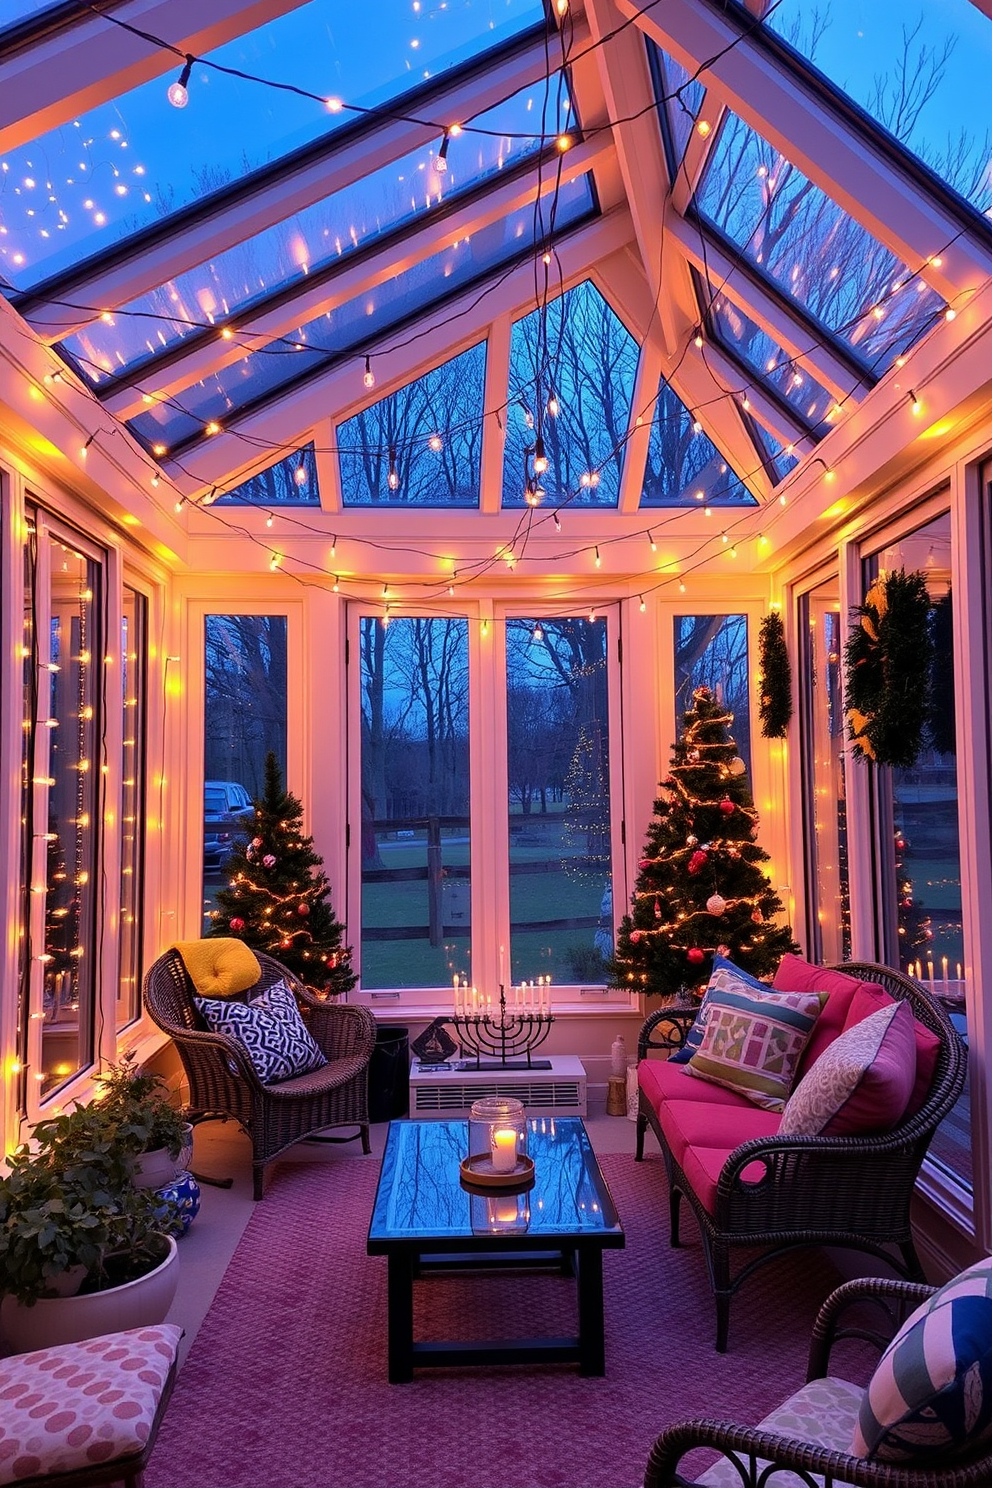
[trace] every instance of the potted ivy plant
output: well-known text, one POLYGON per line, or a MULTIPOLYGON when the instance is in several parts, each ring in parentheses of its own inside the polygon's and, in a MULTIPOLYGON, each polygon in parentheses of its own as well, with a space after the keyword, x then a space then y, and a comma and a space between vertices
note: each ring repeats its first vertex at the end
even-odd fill
POLYGON ((150 1142, 158 1142, 177 1159, 188 1131, 180 1113, 170 1108, 156 1078, 136 1072, 130 1062, 112 1069, 99 1096, 33 1128, 31 1143, 20 1146, 8 1160, 8 1173, 0 1179, 0 1287, 5 1295, 0 1313, 4 1335, 16 1350, 37 1348, 162 1321, 169 1309, 178 1279, 175 1233, 180 1229, 175 1207, 136 1180, 135 1167, 150 1142))
POLYGON ((161 1078, 157 1074, 145 1072, 136 1067, 135 1055, 131 1050, 101 1078, 98 1100, 105 1119, 115 1122, 117 1141, 130 1153, 134 1180, 137 1186, 157 1189, 166 1185, 185 1165, 191 1154, 192 1128, 181 1112, 169 1103, 161 1078))

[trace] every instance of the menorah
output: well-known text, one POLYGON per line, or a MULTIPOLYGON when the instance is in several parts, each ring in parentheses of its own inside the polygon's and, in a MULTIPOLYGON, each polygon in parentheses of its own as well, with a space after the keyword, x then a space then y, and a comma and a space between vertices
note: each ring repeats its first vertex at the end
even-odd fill
MULTIPOLYGON (((532 1054, 547 1038, 554 1016, 551 1012, 523 1007, 508 1009, 504 986, 500 984, 498 1011, 458 1011, 444 1022, 451 1025, 462 1049, 475 1059, 475 1069, 481 1069, 483 1056, 487 1059, 487 1068, 502 1069, 551 1069, 550 1060, 533 1061, 532 1054)), ((469 1059, 461 1067, 468 1068, 472 1065, 469 1059)))

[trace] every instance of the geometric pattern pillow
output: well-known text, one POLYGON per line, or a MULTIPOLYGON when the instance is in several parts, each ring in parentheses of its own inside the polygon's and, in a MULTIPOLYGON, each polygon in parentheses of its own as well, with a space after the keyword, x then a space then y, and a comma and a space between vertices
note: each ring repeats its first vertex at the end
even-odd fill
POLYGON ((708 993, 710 1009, 701 1046, 686 1066, 687 1074, 732 1089, 765 1110, 782 1111, 791 1091, 801 1057, 828 994, 824 993, 773 994, 766 990, 762 992, 708 993))
POLYGON ((851 1450, 855 1456, 937 1469, 992 1437, 992 1259, 986 1257, 946 1284, 911 1315, 885 1351, 865 1393, 851 1450))
POLYGON ((713 959, 711 976, 701 1004, 682 1048, 669 1056, 669 1063, 688 1063, 701 1044, 709 1014, 709 996, 711 991, 731 994, 754 991, 767 993, 772 990, 767 983, 761 982, 729 960, 716 954, 713 959))
POLYGON ((800 1080, 783 1111, 779 1132, 781 1136, 848 1135, 861 1132, 889 1130, 902 1118, 915 1081, 916 1055, 912 1013, 909 1004, 901 1000, 879 1010, 837 1037, 800 1080))
POLYGON ((243 1044, 262 1083, 273 1084, 322 1068, 327 1060, 304 1025, 294 996, 284 981, 279 981, 247 1004, 196 997, 194 1002, 212 1031, 235 1037, 243 1044))

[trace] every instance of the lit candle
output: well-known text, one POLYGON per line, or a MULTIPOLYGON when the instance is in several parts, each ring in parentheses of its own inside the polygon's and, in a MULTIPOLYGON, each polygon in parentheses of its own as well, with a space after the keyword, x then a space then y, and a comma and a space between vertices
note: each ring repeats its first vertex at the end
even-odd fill
POLYGON ((490 1223, 497 1228, 502 1225, 516 1224, 518 1216, 518 1206, 516 1196, 502 1195, 488 1201, 491 1207, 490 1216, 490 1223))
POLYGON ((948 959, 946 955, 941 958, 942 977, 944 994, 946 995, 949 991, 948 984, 948 959))
POLYGON ((517 1135, 514 1129, 495 1129, 492 1135, 492 1163, 494 1171, 505 1174, 513 1171, 516 1165, 517 1156, 516 1151, 517 1135))
POLYGON ((959 984, 959 991, 962 980, 962 967, 961 963, 956 963, 956 979, 959 984))
POLYGON ((931 993, 933 992, 934 986, 934 965, 932 960, 927 960, 927 974, 931 993))
POLYGON ((459 995, 460 979, 457 973, 453 977, 453 1003, 455 1016, 457 1017, 459 1013, 459 995))
POLYGON ((504 973, 505 965, 505 949, 502 943, 499 947, 499 986, 505 985, 505 977, 504 973))

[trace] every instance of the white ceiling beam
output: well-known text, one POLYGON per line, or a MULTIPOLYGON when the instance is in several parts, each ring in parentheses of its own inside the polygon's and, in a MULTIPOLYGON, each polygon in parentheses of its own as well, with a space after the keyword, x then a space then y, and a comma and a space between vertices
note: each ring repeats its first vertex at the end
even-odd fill
MULTIPOLYGON (((12 150, 165 72, 178 69, 182 62, 172 53, 122 29, 110 20, 89 14, 8 57, 0 68, 0 153, 12 150)), ((114 17, 168 41, 184 53, 203 55, 234 38, 298 7, 304 0, 213 0, 206 6, 202 0, 132 0, 114 9, 114 17)))
MULTIPOLYGON (((374 252, 374 243, 355 263, 334 264, 334 272, 322 280, 319 272, 300 279, 297 292, 283 296, 269 311, 249 311, 225 321, 225 328, 236 332, 233 340, 222 339, 218 330, 196 338, 186 351, 180 342, 173 353, 136 372, 133 378, 116 385, 103 400, 104 406, 124 420, 144 410, 148 396, 155 401, 179 395, 186 388, 316 318, 387 282, 466 236, 470 236, 507 217, 535 198, 535 176, 531 170, 516 179, 498 179, 482 194, 442 216, 429 211, 407 230, 402 239, 374 252)), ((563 161, 562 180, 567 182, 588 171, 611 147, 607 139, 601 138, 571 149, 563 161)), ((555 186, 555 173, 547 172, 541 183, 541 195, 548 195, 555 186)))
POLYGON ((643 40, 636 28, 629 28, 603 44, 603 38, 615 29, 617 17, 611 0, 585 0, 585 10, 594 42, 598 43, 597 60, 610 118, 616 121, 612 127, 622 179, 633 219, 644 270, 659 314, 662 334, 669 355, 677 348, 680 333, 674 304, 662 290, 663 233, 658 227, 664 220, 669 188, 653 88, 643 40))
MULTIPOLYGON (((342 141, 333 133, 295 169, 261 173, 263 178, 232 200, 229 191, 189 219, 184 212, 174 224, 167 223, 150 241, 141 233, 130 250, 125 242, 111 266, 86 270, 58 281, 57 294, 74 305, 91 307, 89 313, 44 300, 44 290, 19 302, 19 308, 40 334, 54 341, 74 333, 106 311, 116 309, 244 240, 347 187, 439 137, 435 124, 385 120, 342 141)), ((441 87, 429 107, 433 119, 466 122, 545 75, 544 44, 537 42, 479 71, 441 87)))
MULTIPOLYGON (((323 373, 316 374, 299 387, 274 396, 255 411, 227 425, 223 432, 181 454, 178 461, 164 459, 163 468, 188 497, 227 480, 230 474, 245 464, 244 438, 271 444, 274 452, 289 447, 300 433, 316 426, 331 410, 338 423, 434 365, 451 358, 486 334, 489 324, 500 315, 526 313, 533 295, 534 271, 529 258, 480 301, 478 289, 469 289, 439 305, 419 321, 417 340, 390 353, 389 344, 377 356, 377 366, 385 370, 373 398, 362 389, 354 355, 323 373)), ((558 255, 566 286, 586 275, 597 260, 623 247, 633 237, 633 225, 628 211, 622 209, 576 230, 559 244, 558 255)))
POLYGON ((728 16, 697 0, 669 0, 645 10, 639 0, 614 0, 621 15, 637 18, 637 25, 693 72, 708 60, 699 79, 786 158, 948 301, 973 290, 992 274, 992 254, 960 233, 960 223, 928 198, 920 186, 870 147, 864 133, 806 88, 728 16), (940 268, 927 261, 939 255, 940 268))
POLYGON ((815 344, 816 332, 792 315, 786 305, 762 286, 759 280, 742 273, 736 260, 715 241, 707 238, 704 253, 701 232, 683 218, 671 213, 666 223, 666 230, 671 241, 695 268, 728 299, 736 305, 780 345, 787 355, 811 374, 838 400, 847 398, 859 380, 855 367, 833 352, 828 343, 815 344))

